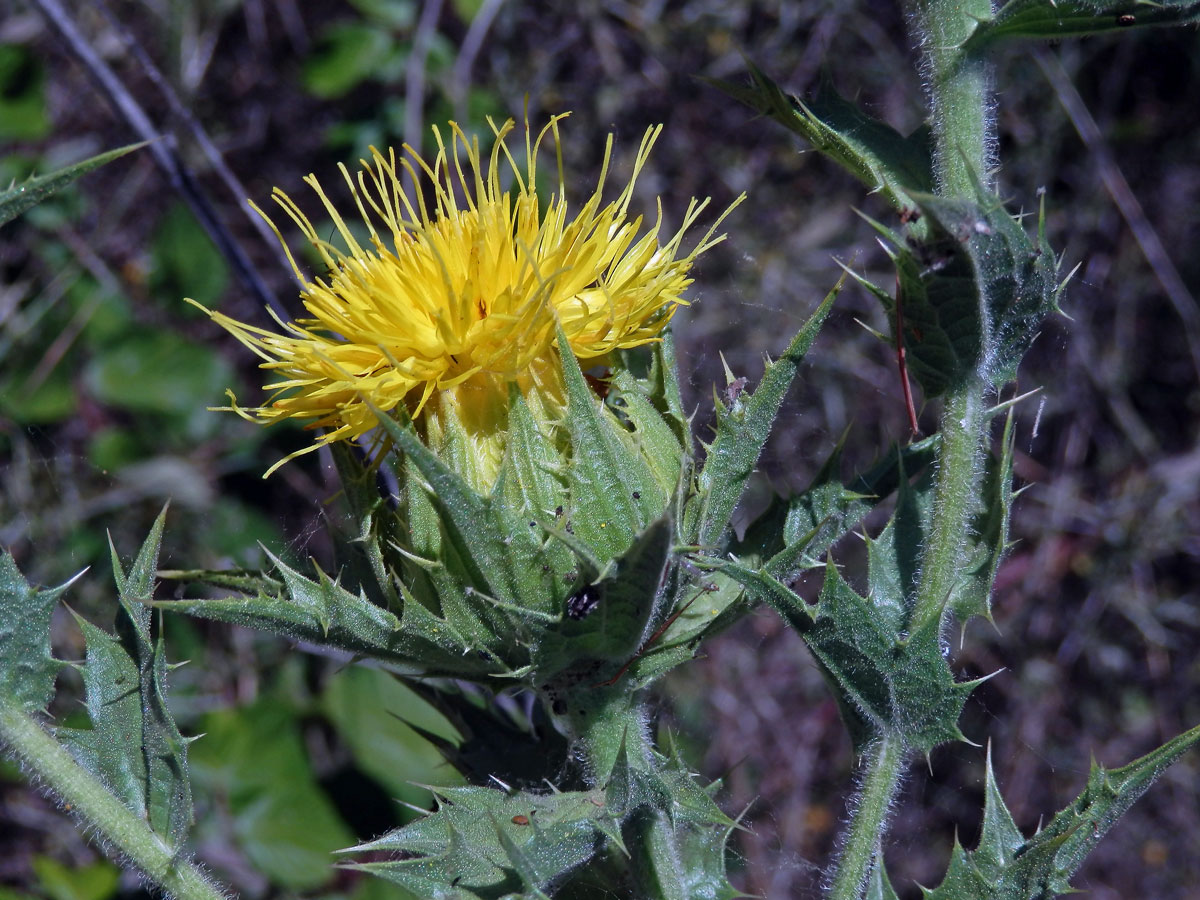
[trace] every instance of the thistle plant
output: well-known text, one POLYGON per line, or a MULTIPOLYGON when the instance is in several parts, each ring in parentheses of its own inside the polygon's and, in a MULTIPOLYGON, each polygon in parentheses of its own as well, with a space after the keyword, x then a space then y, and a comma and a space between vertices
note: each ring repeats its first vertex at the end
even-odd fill
MULTIPOLYGON (((167 656, 155 615, 186 615, 256 628, 383 666, 442 712, 459 740, 428 735, 465 784, 433 789, 436 806, 413 822, 346 851, 342 862, 424 898, 551 897, 734 898, 725 849, 739 822, 718 805, 720 783, 699 783, 679 750, 651 728, 648 691, 664 674, 693 660, 705 640, 765 604, 803 637, 837 702, 860 764, 857 793, 825 887, 833 900, 896 898, 882 859, 888 821, 905 768, 943 743, 965 740, 959 717, 978 680, 960 681, 952 667, 951 633, 989 612, 993 580, 1007 550, 1013 496, 1013 418, 1021 400, 1007 389, 1046 317, 1058 312, 1068 275, 1046 237, 1043 217, 1014 215, 998 192, 991 53, 1002 43, 1197 20, 1198 3, 1012 0, 995 11, 988 1, 911 0, 907 8, 927 85, 930 127, 903 137, 826 86, 812 99, 794 99, 752 63, 748 80, 715 85, 842 165, 893 206, 892 221, 870 221, 896 270, 895 285, 878 285, 849 267, 750 391, 733 373, 714 394, 715 420, 705 442, 683 405, 670 321, 686 303, 692 263, 720 240, 724 216, 693 199, 677 230, 633 215, 634 186, 660 130, 646 132, 624 187, 607 201, 611 137, 599 182, 580 203, 562 162, 569 121, 493 123, 486 142, 455 125, 433 131, 437 153, 373 150, 337 200, 314 175, 305 179, 337 233, 326 239, 288 191, 272 197, 319 260, 315 274, 266 213, 293 269, 306 315, 272 330, 204 310, 263 361, 267 399, 224 408, 264 426, 295 418, 316 432, 312 441, 265 471, 316 450, 335 462, 351 527, 338 532, 338 570, 301 570, 273 554, 267 571, 156 570, 165 511, 128 571, 112 550, 119 602, 114 634, 79 619, 88 647, 81 669, 91 729, 48 729, 38 720, 54 694, 48 618, 64 590, 31 587, 8 556, 0 570, 0 741, 119 858, 173 896, 195 900, 222 894, 186 855, 192 812, 186 745, 166 701, 167 656), (804 492, 774 499, 742 532, 730 524, 787 393, 848 278, 880 300, 903 377, 940 408, 937 433, 894 449, 844 482, 837 449, 804 492), (866 538, 866 572, 847 576, 837 545, 881 505, 891 517, 866 538), (797 577, 818 568, 824 577, 815 602, 796 592, 797 577), (179 584, 173 600, 155 599, 155 578, 179 584), (552 190, 543 187, 551 150, 556 161, 552 190)), ((1044 898, 1064 893, 1084 857, 1161 772, 1200 738, 1198 727, 1118 770, 1093 766, 1080 797, 1029 836, 1016 827, 988 763, 982 833, 974 850, 955 845, 944 879, 929 898, 1044 898)), ((0 198, 7 219, 20 212, 30 184, 0 198)))

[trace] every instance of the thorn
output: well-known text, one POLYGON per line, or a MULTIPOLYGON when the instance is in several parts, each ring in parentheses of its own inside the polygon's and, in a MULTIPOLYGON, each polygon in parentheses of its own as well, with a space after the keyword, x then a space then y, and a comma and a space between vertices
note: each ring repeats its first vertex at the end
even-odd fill
POLYGON ((886 335, 868 325, 860 319, 854 317, 853 321, 873 336, 882 341, 887 341, 888 339, 886 335))
POLYGON ((1038 387, 1002 402, 998 403, 987 410, 985 417, 990 418, 1015 406, 1021 402, 1034 396, 1041 394, 1044 389, 1042 387, 1038 387))
POLYGON ((736 379, 724 356, 723 352, 718 351, 726 379, 727 384, 732 384, 736 379))

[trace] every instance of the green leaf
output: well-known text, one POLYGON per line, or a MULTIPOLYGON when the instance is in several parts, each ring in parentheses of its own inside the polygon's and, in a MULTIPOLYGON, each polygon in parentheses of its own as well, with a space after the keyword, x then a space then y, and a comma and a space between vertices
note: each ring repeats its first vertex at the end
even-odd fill
POLYGON ((33 858, 32 866, 40 893, 52 900, 106 900, 118 893, 121 870, 111 862, 100 860, 90 864, 68 866, 49 856, 39 855, 33 858))
POLYGON ((751 86, 719 81, 709 82, 758 112, 774 119, 810 143, 814 148, 840 165, 874 192, 881 192, 899 211, 916 207, 910 195, 915 192, 930 192, 933 184, 929 130, 923 127, 906 138, 884 123, 865 114, 858 106, 839 95, 828 77, 823 77, 815 97, 807 103, 789 95, 756 66, 749 63, 751 86))
POLYGON ((509 400, 508 437, 502 474, 497 485, 497 491, 501 492, 505 503, 512 508, 522 510, 530 516, 541 521, 553 520, 568 505, 568 496, 559 449, 541 422, 543 416, 535 416, 528 401, 515 383, 510 385, 509 400))
POLYGON ((219 828, 222 841, 232 836, 256 871, 281 887, 297 891, 318 889, 333 877, 333 852, 354 842, 354 838, 315 779, 295 714, 279 696, 265 695, 252 706, 209 713, 200 724, 206 736, 193 747, 193 765, 198 783, 211 795, 226 800, 228 813, 201 824, 219 828))
POLYGON ((717 571, 744 586, 751 601, 769 603, 803 636, 831 685, 856 745, 861 748, 880 735, 894 736, 913 750, 926 752, 936 744, 961 737, 956 724, 964 701, 978 682, 956 682, 946 662, 940 634, 951 612, 964 624, 973 615, 987 615, 992 581, 1007 544, 1008 509, 1011 504, 1011 432, 1006 430, 1003 457, 990 463, 984 482, 989 506, 974 517, 970 536, 964 546, 964 563, 937 622, 914 630, 911 622, 922 549, 933 511, 933 456, 939 443, 933 438, 892 454, 853 482, 859 490, 845 488, 835 480, 837 451, 808 490, 790 503, 786 519, 777 510, 769 519, 793 541, 759 567, 737 558, 695 560, 701 567, 717 571), (824 553, 832 540, 894 490, 897 495, 895 513, 879 534, 868 540, 867 597, 860 596, 842 577, 831 558, 827 560, 825 580, 817 607, 810 607, 786 584, 798 564, 812 566, 806 547, 824 553), (909 464, 923 472, 910 484, 909 464))
POLYGON ((671 496, 678 492, 683 472, 684 449, 671 425, 649 397, 642 382, 625 367, 614 371, 612 381, 620 408, 633 427, 632 437, 639 451, 648 463, 665 495, 671 496))
MULTIPOLYGON (((635 538, 631 547, 618 559, 610 562, 596 583, 582 586, 571 598, 586 599, 587 605, 578 607, 583 615, 573 616, 570 607, 558 627, 552 630, 561 638, 558 642, 549 636, 539 650, 538 670, 546 676, 555 670, 580 661, 601 661, 623 665, 631 659, 643 642, 665 617, 664 575, 672 546, 672 524, 664 518, 657 521, 635 538), (581 598, 584 591, 591 592, 587 598, 581 598)), ((592 670, 589 676, 598 681, 610 673, 605 670, 592 670)))
POLYGON ((768 364, 758 387, 747 401, 737 398, 728 410, 717 401, 717 433, 698 478, 697 492, 689 499, 685 512, 684 532, 689 542, 707 548, 717 548, 769 435, 771 426, 787 392, 845 281, 843 276, 796 335, 779 359, 768 364))
POLYGON ((662 400, 672 421, 677 434, 681 439, 685 454, 688 459, 694 459, 696 455, 690 417, 684 413, 679 378, 679 370, 676 358, 672 331, 668 328, 662 335, 662 339, 655 349, 659 364, 662 382, 662 400))
POLYGON ((893 245, 889 252, 897 268, 903 335, 896 335, 897 301, 887 291, 855 276, 885 306, 895 341, 903 340, 909 372, 919 381, 928 397, 938 396, 978 377, 998 387, 1014 378, 1019 363, 1034 340, 1045 316, 1057 309, 1057 261, 1044 236, 1044 218, 1040 216, 1036 242, 1026 234, 1019 222, 977 183, 975 200, 915 194, 914 199, 932 224, 930 236, 919 242, 905 239, 879 223, 871 223, 893 245))
POLYGON ((59 363, 45 378, 33 379, 35 370, 32 366, 28 368, 11 365, 0 384, 0 411, 17 423, 28 425, 42 425, 63 421, 74 415, 79 405, 79 394, 76 383, 76 372, 70 364, 59 363))
POLYGON ((306 89, 315 96, 325 99, 340 97, 374 75, 396 48, 386 29, 368 23, 337 23, 323 32, 314 49, 304 64, 302 80, 306 89))
POLYGON ((927 752, 939 743, 962 739, 957 724, 965 700, 978 682, 956 682, 941 651, 940 638, 936 626, 903 637, 891 627, 896 618, 893 609, 857 595, 831 563, 827 568, 815 622, 804 638, 835 690, 856 747, 860 749, 881 733, 895 736, 916 752, 927 752))
POLYGON ((503 896, 542 896, 551 884, 590 859, 605 841, 605 835, 619 830, 602 791, 535 793, 520 791, 509 793, 487 787, 435 788, 439 808, 426 817, 348 852, 365 853, 397 852, 405 858, 352 866, 394 882, 422 897, 491 898, 503 896))
POLYGON ((429 791, 419 785, 447 778, 442 756, 415 728, 419 728, 444 740, 452 740, 456 737, 449 723, 389 672, 362 666, 347 666, 330 679, 321 696, 321 707, 349 748, 358 767, 386 788, 390 797, 408 804, 426 806, 431 800, 429 791))
POLYGON ((166 331, 144 331, 132 335, 108 347, 91 360, 84 371, 84 380, 93 396, 103 403, 135 411, 185 415, 200 410, 234 380, 234 373, 230 365, 212 349, 175 333, 166 331))
POLYGON ((897 895, 887 875, 882 854, 878 855, 867 884, 867 888, 864 900, 899 900, 897 895))
POLYGON ((510 786, 537 790, 545 787, 546 772, 567 770, 571 751, 567 737, 555 727, 547 727, 536 706, 526 715, 517 715, 494 695, 464 686, 434 685, 424 680, 415 679, 407 682, 408 688, 421 697, 453 726, 459 737, 454 742, 413 722, 412 727, 437 748, 445 760, 471 783, 486 783, 493 777, 510 786))
POLYGON ((565 423, 571 437, 572 455, 568 473, 572 502, 572 526, 576 535, 601 560, 616 558, 628 548, 636 535, 661 514, 666 504, 666 496, 645 459, 631 442, 627 432, 589 387, 562 331, 558 328, 558 343, 568 405, 565 423))
POLYGON ((240 596, 213 598, 189 598, 158 602, 161 608, 281 634, 299 640, 341 648, 352 653, 387 660, 421 673, 465 676, 495 673, 495 663, 480 658, 450 624, 406 596, 401 617, 370 602, 364 595, 351 593, 320 571, 315 581, 302 575, 272 556, 280 580, 257 574, 198 570, 165 571, 159 575, 179 581, 196 581, 239 592, 240 596))
POLYGON ((842 444, 838 445, 805 491, 790 499, 783 508, 784 518, 782 523, 767 520, 760 527, 753 523, 747 531, 746 542, 756 541, 766 546, 785 545, 765 562, 764 572, 784 580, 801 568, 810 567, 835 543, 858 525, 867 514, 897 489, 903 477, 921 472, 934 463, 940 438, 935 435, 902 448, 898 447, 847 485, 842 484, 838 476, 842 444), (759 527, 779 532, 781 540, 769 541, 754 534, 759 527))
POLYGON ((1121 768, 1107 771, 1093 762, 1086 785, 1080 796, 1029 839, 1024 839, 1016 827, 998 791, 988 758, 985 816, 979 845, 975 851, 966 851, 956 844, 946 876, 937 889, 926 893, 927 900, 1041 900, 1073 892, 1068 881, 1105 834, 1169 766, 1200 741, 1200 725, 1145 756, 1121 768))
MULTIPOLYGON (((726 629, 744 616, 751 601, 743 585, 723 572, 713 571, 698 580, 683 581, 682 573, 676 571, 675 578, 681 585, 675 592, 677 605, 673 612, 675 619, 659 639, 644 650, 642 659, 663 655, 674 656, 681 648, 693 648, 684 656, 666 667, 670 668, 690 658, 692 651, 704 640, 726 629)), ((644 665, 638 667, 637 672, 644 677, 648 669, 644 665)))
MULTIPOLYGON (((155 226, 151 249, 152 268, 149 277, 150 293, 169 302, 173 313, 178 309, 177 297, 186 296, 208 308, 216 307, 229 282, 229 269, 224 255, 219 251, 206 231, 186 204, 177 200, 155 226)), ((199 317, 200 311, 188 306, 183 308, 199 317)))
POLYGON ((0 558, 0 691, 17 701, 28 712, 43 710, 53 697, 55 677, 62 664, 51 655, 50 626, 53 611, 58 599, 75 579, 71 580, 56 588, 40 590, 30 585, 21 574, 12 555, 6 551, 0 558))
POLYGON ((1182 25, 1200 20, 1200 3, 1195 0, 1070 0, 1010 0, 991 19, 980 23, 964 46, 964 52, 975 54, 987 51, 1000 41, 1013 38, 1026 38, 1054 40, 1120 31, 1135 27, 1182 25))
POLYGON ((630 771, 626 776, 642 782, 631 794, 644 805, 636 809, 624 829, 626 843, 639 849, 631 858, 638 889, 635 896, 677 900, 729 900, 749 896, 738 891, 729 883, 726 871, 726 843, 737 824, 722 812, 711 797, 721 785, 718 781, 705 788, 698 784, 672 744, 669 748, 670 756, 653 771, 630 771))
POLYGON ((369 593, 388 609, 402 609, 402 601, 396 588, 397 572, 404 567, 395 550, 402 540, 398 534, 400 519, 388 509, 379 489, 377 466, 365 464, 358 454, 358 448, 348 442, 338 441, 329 445, 343 493, 348 503, 355 531, 351 535, 337 534, 341 542, 338 549, 349 558, 349 563, 358 583, 369 585, 369 593))
POLYGON ((146 810, 147 769, 142 747, 142 701, 138 666, 119 639, 76 616, 86 644, 86 657, 82 670, 87 706, 92 724, 90 729, 58 729, 56 736, 69 747, 78 761, 101 779, 105 786, 128 807, 143 815, 146 810))
POLYGON ((544 571, 541 544, 526 523, 519 521, 513 511, 476 493, 462 478, 421 442, 410 422, 401 423, 381 411, 375 411, 385 431, 424 479, 431 500, 440 513, 438 520, 451 546, 441 546, 440 555, 452 569, 453 582, 464 586, 458 591, 449 583, 440 597, 447 620, 460 631, 470 628, 473 620, 493 620, 487 630, 476 632, 481 639, 491 635, 503 642, 510 630, 495 601, 520 615, 523 610, 551 615, 553 591, 550 587, 554 570, 544 571), (447 607, 447 603, 461 601, 467 606, 461 617, 447 607), (481 590, 487 597, 475 596, 481 590))
POLYGON ((973 615, 990 619, 992 589, 999 566, 1009 548, 1009 523, 1013 497, 1013 454, 1015 438, 1011 408, 1000 441, 1001 456, 988 458, 980 489, 979 511, 973 516, 967 545, 964 550, 958 581, 952 593, 948 607, 958 621, 964 625, 973 615))
POLYGON ((983 876, 990 881, 999 879, 1007 866, 1011 864, 1025 841, 1003 800, 996 780, 991 758, 991 749, 989 744, 985 775, 985 804, 979 845, 974 853, 974 862, 983 876))
POLYGON ((88 172, 144 146, 144 143, 137 143, 106 152, 43 176, 32 177, 25 181, 0 192, 0 227, 88 172))
POLYGON ((167 663, 161 633, 155 639, 151 634, 152 600, 155 573, 167 508, 162 509, 128 574, 124 572, 114 546, 110 544, 121 609, 117 616, 116 633, 121 648, 93 633, 98 645, 85 664, 85 683, 88 687, 88 711, 94 725, 101 776, 117 779, 110 785, 129 803, 131 799, 142 805, 130 807, 145 816, 153 830, 178 846, 184 842, 193 820, 192 798, 187 768, 187 743, 180 733, 166 701, 167 663), (104 741, 109 737, 115 740, 134 737, 132 744, 112 745, 104 741), (132 777, 141 781, 145 788, 133 790, 127 780, 132 777), (133 681, 119 685, 105 683, 109 677, 133 681), (88 674, 86 667, 94 661, 99 670, 88 674), (137 707, 129 700, 129 692, 135 691, 137 707))
POLYGON ((47 115, 45 97, 45 69, 41 60, 29 47, 13 44, 0 44, 0 141, 35 141, 45 137, 51 131, 51 124, 47 115))
POLYGON ((797 632, 803 635, 812 627, 817 612, 786 585, 767 572, 746 566, 736 560, 726 559, 700 558, 695 560, 697 565, 720 572, 743 586, 753 601, 769 603, 797 632))

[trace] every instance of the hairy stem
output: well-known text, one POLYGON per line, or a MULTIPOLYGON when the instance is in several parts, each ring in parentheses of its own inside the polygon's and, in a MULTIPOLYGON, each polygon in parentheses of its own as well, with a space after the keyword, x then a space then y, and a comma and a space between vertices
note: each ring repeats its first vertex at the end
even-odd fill
MULTIPOLYGON (((994 138, 990 63, 985 58, 965 54, 959 49, 979 21, 991 17, 991 0, 922 0, 914 17, 924 55, 934 134, 934 166, 938 193, 944 196, 974 199, 978 183, 990 184, 994 138)), ((987 424, 985 413, 986 379, 978 373, 946 393, 940 423, 941 440, 933 517, 922 558, 920 583, 910 633, 938 620, 955 581, 970 520, 977 504, 981 452, 987 424)))
POLYGON ((152 831, 146 821, 116 798, 96 777, 86 770, 37 722, 18 705, 8 698, 0 697, 0 743, 10 748, 16 758, 75 813, 82 817, 101 839, 107 850, 132 863, 168 895, 179 900, 228 900, 229 896, 209 881, 195 865, 187 861, 159 835, 152 831))
POLYGON ((914 18, 923 55, 934 140, 934 171, 938 193, 947 196, 974 196, 974 178, 990 184, 992 163, 990 156, 994 143, 994 120, 990 94, 991 64, 982 57, 963 54, 959 49, 979 21, 991 17, 991 0, 924 0, 918 3, 914 18))
POLYGON ((861 790, 857 796, 850 825, 829 896, 830 900, 857 900, 861 897, 881 845, 882 837, 886 829, 888 812, 902 774, 905 756, 902 743, 897 737, 886 736, 873 744, 867 751, 863 769, 861 790))
MULTIPOLYGON (((975 198, 978 184, 990 185, 994 126, 990 92, 990 64, 982 58, 968 56, 959 50, 978 20, 991 16, 991 0, 912 0, 911 19, 922 51, 934 136, 934 169, 937 192, 943 196, 975 198)), ((981 452, 986 431, 986 380, 978 372, 947 393, 941 416, 941 440, 933 514, 922 555, 921 572, 909 634, 939 621, 961 565, 965 539, 978 499, 981 452)), ((834 900, 857 900, 862 896, 886 831, 888 808, 900 782, 907 753, 899 736, 885 734, 868 750, 861 789, 829 896, 834 900)))
POLYGON ((920 581, 909 631, 916 634, 939 620, 965 561, 962 556, 972 517, 978 502, 983 442, 987 422, 985 397, 986 383, 977 376, 946 395, 940 422, 941 447, 939 452, 937 478, 934 489, 934 509, 922 556, 920 581))

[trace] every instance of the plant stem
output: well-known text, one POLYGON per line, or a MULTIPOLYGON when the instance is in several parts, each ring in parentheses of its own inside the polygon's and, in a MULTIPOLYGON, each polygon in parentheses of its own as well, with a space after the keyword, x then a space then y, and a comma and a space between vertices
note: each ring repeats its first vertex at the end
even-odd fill
POLYGON ((923 53, 934 138, 934 171, 938 194, 945 196, 974 196, 974 179, 990 184, 994 124, 990 98, 991 65, 985 58, 963 54, 959 49, 979 20, 991 18, 991 0, 923 0, 917 4, 915 20, 923 53))
MULTIPOLYGON (((990 64, 984 59, 965 55, 959 49, 979 20, 991 17, 991 0, 915 0, 912 17, 923 52, 934 139, 934 171, 937 192, 942 196, 975 199, 978 184, 990 185, 994 125, 990 93, 990 64)), ((981 451, 986 431, 986 379, 977 372, 947 393, 940 418, 941 443, 932 517, 922 556, 917 598, 909 625, 909 634, 939 625, 944 607, 960 570, 963 547, 978 496, 981 451)), ((885 734, 868 749, 861 789, 829 897, 833 900, 859 900, 879 854, 889 806, 900 782, 906 755, 900 736, 885 734)))
POLYGON ((920 581, 909 629, 910 634, 920 632, 940 622, 946 602, 960 574, 963 562, 962 553, 978 498, 981 452, 986 425, 985 383, 982 378, 974 377, 945 396, 939 431, 941 438, 932 517, 922 555, 920 581))
POLYGON ((857 797, 843 851, 838 863, 836 876, 829 893, 830 900, 858 900, 861 896, 879 851, 891 802, 899 783, 904 763, 903 745, 898 737, 885 736, 868 748, 861 788, 857 797))
POLYGON ((86 770, 37 722, 12 700, 0 696, 0 743, 10 748, 15 756, 75 813, 84 818, 100 837, 104 844, 135 865, 167 894, 179 900, 228 900, 229 895, 210 882, 195 865, 187 861, 159 835, 152 831, 146 821, 114 796, 96 777, 86 770))

